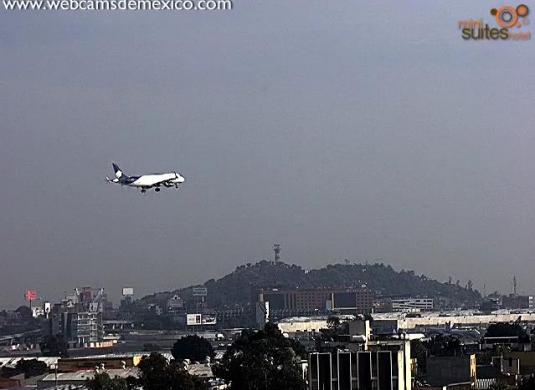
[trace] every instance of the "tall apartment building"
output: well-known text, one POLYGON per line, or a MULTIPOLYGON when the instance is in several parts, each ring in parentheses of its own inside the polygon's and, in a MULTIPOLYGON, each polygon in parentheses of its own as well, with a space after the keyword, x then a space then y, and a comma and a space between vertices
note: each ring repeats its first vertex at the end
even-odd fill
POLYGON ((60 333, 68 343, 70 347, 78 348, 89 347, 99 347, 103 340, 103 332, 102 313, 85 311, 87 312, 64 312, 60 313, 59 320, 60 333))
POLYGON ((71 348, 89 348, 105 346, 103 341, 104 337, 102 313, 104 309, 103 290, 94 290, 88 287, 80 289, 75 289, 75 293, 66 297, 62 302, 54 305, 50 316, 48 333, 52 335, 61 335, 71 348))
POLYGON ((316 352, 309 355, 309 390, 411 390, 411 374, 406 365, 411 363, 406 361, 404 352, 400 350, 386 350, 376 350, 352 352, 344 350, 339 350, 335 353, 327 352, 316 352))
POLYGON ((412 377, 411 370, 412 366, 410 336, 394 337, 372 337, 369 321, 362 320, 349 321, 349 333, 348 341, 344 343, 337 342, 331 345, 326 345, 319 348, 326 348, 309 355, 309 390, 412 390, 412 377), (333 348, 337 348, 335 353, 333 348))

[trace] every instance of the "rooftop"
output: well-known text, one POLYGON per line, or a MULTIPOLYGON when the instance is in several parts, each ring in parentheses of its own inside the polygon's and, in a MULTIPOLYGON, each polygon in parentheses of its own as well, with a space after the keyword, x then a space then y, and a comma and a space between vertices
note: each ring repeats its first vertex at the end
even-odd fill
MULTIPOLYGON (((80 370, 75 372, 59 373, 54 373, 46 375, 40 382, 44 383, 48 382, 55 383, 57 377, 57 382, 62 382, 70 381, 68 382, 77 381, 84 382, 88 379, 94 378, 95 370, 80 370)), ((131 376, 138 377, 139 373, 139 369, 134 367, 130 368, 122 369, 109 369, 101 371, 106 372, 110 377, 114 378, 116 377, 125 379, 131 376)))

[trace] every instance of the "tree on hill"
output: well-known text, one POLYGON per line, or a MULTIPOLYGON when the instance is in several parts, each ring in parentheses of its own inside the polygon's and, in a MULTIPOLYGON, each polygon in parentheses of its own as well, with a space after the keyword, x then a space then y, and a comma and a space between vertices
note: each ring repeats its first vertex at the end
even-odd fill
MULTIPOLYGON (((389 265, 379 263, 373 264, 362 264, 346 262, 328 265, 320 269, 307 271, 296 265, 291 265, 280 262, 276 263, 264 260, 255 264, 239 266, 231 273, 217 280, 212 279, 203 284, 208 290, 208 304, 212 307, 232 307, 236 305, 244 306, 253 303, 254 291, 260 288, 349 288, 360 287, 364 284, 371 290, 384 296, 403 296, 424 297, 431 296, 453 307, 474 307, 481 299, 480 293, 474 289, 470 289, 450 283, 443 283, 430 279, 423 275, 416 275, 414 271, 397 271, 389 265)), ((192 287, 165 293, 157 293, 143 298, 144 303, 165 301, 174 294, 179 294, 187 298, 192 295, 192 287)))
POLYGON ((189 335, 179 339, 175 342, 171 351, 174 358, 179 361, 186 359, 193 361, 200 362, 204 361, 208 356, 211 360, 215 355, 213 348, 210 342, 204 338, 196 335, 189 335))
POLYGON ((231 385, 231 390, 260 390, 269 389, 302 390, 306 386, 296 361, 297 356, 291 342, 284 337, 276 325, 268 323, 263 330, 258 331, 252 330, 244 330, 241 335, 227 350, 221 362, 214 367, 214 373, 231 385))
POLYGON ((29 319, 33 319, 33 317, 32 310, 27 306, 20 306, 14 311, 16 312, 20 315, 22 319, 28 320, 29 319))
POLYGON ((51 335, 53 336, 46 336, 40 344, 41 353, 45 356, 50 356, 57 357, 55 356, 64 357, 68 357, 68 345, 62 336, 57 336, 51 335))
POLYGON ((140 370, 140 375, 137 381, 137 385, 142 387, 145 390, 208 390, 208 386, 204 383, 202 379, 192 376, 176 361, 168 361, 163 355, 152 352, 150 356, 143 357, 138 366, 140 370))

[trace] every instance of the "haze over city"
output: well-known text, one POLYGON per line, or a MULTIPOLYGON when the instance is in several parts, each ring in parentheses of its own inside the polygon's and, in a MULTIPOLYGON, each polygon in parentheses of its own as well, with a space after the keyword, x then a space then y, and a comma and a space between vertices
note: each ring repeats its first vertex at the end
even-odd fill
POLYGON ((272 258, 272 244, 282 244, 282 260, 313 269, 337 261, 379 261, 442 280, 474 281, 474 288, 510 292, 513 275, 517 276, 519 292, 533 293, 535 241, 530 237, 535 229, 534 133, 535 51, 531 42, 465 42, 456 27, 459 20, 486 17, 491 6, 488 1, 330 2, 295 0, 235 1, 233 11, 214 13, 78 13, 58 14, 0 13, 0 163, 2 219, 0 226, 0 308, 22 305, 24 289, 31 288, 50 299, 58 299, 66 288, 87 285, 106 288, 116 301, 122 286, 134 286, 137 295, 176 288, 223 276, 243 263, 272 258), (113 174, 111 162, 116 161, 127 174, 177 170, 187 179, 180 190, 142 195, 134 189, 109 186, 104 178, 113 174))

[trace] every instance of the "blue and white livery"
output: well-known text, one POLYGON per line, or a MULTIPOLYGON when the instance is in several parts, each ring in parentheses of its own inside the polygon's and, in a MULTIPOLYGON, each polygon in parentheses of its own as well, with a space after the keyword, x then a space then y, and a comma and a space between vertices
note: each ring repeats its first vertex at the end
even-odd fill
POLYGON ((176 172, 162 173, 149 174, 137 176, 128 176, 121 170, 117 164, 113 163, 112 164, 115 173, 115 177, 113 180, 106 176, 106 180, 111 183, 138 188, 144 193, 149 189, 153 188, 158 193, 162 187, 170 188, 173 187, 178 189, 180 184, 184 183, 185 178, 176 172))

